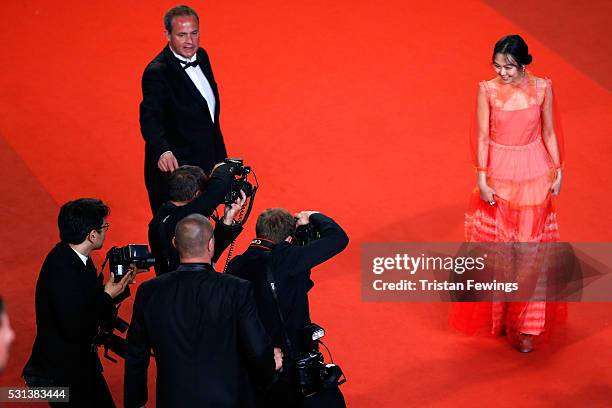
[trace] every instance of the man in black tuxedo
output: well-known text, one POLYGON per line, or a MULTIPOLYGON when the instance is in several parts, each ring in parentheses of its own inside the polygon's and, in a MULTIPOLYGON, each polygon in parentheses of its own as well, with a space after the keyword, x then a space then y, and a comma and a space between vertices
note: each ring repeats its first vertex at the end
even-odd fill
POLYGON ((164 22, 168 44, 147 66, 142 77, 143 100, 140 105, 140 120, 141 132, 145 140, 145 182, 153 215, 168 198, 166 177, 168 173, 185 164, 200 166, 208 174, 216 163, 221 162, 227 155, 219 124, 219 94, 206 51, 199 47, 199 17, 193 9, 187 6, 175 6, 165 13, 164 22))
POLYGON ((262 385, 268 385, 283 362, 280 350, 275 350, 258 317, 252 288, 249 282, 232 276, 215 272, 211 265, 215 242, 211 223, 202 214, 193 214, 182 219, 176 226, 175 239, 181 263, 178 269, 141 284, 135 299, 131 324, 128 332, 124 384, 125 407, 143 407, 147 401, 147 372, 152 349, 157 367, 156 405, 160 407, 253 407, 253 395, 248 374, 259 380, 262 385))
POLYGON ((31 356, 22 373, 29 386, 46 386, 69 387, 69 403, 50 403, 62 407, 115 407, 114 402, 102 373, 102 366, 95 348, 92 343, 101 321, 112 318, 113 305, 129 295, 129 290, 125 290, 136 272, 132 269, 118 282, 114 282, 114 276, 104 285, 102 274, 98 274, 90 256, 91 252, 102 248, 109 225, 106 220, 110 210, 100 199, 77 199, 62 206, 58 218, 58 223, 61 241, 48 254, 42 266, 36 286, 36 319, 37 331, 31 356))

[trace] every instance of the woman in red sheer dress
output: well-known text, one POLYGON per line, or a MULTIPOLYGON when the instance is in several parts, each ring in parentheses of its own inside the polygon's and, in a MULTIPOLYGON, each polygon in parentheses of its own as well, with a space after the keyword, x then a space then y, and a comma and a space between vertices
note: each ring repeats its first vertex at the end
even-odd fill
MULTIPOLYGON (((508 35, 496 43, 493 54, 493 66, 497 74, 496 78, 479 83, 475 136, 472 143, 478 178, 478 188, 474 191, 465 220, 465 233, 467 242, 554 242, 559 240, 557 221, 552 198, 560 193, 562 181, 562 150, 553 107, 552 81, 534 75, 525 68, 533 60, 524 41, 519 35, 508 35)), ((539 301, 507 303, 497 302, 455 304, 451 316, 451 323, 458 328, 472 334, 484 326, 494 334, 505 335, 520 352, 531 352, 534 342, 547 338, 556 323, 564 319, 566 304, 539 301)))

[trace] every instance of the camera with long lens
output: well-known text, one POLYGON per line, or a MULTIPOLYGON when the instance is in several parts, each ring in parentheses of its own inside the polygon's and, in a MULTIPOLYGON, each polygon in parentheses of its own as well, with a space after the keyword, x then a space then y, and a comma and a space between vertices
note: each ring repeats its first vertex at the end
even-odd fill
POLYGON ((155 264, 155 259, 149 251, 148 245, 142 244, 130 244, 123 247, 113 247, 107 252, 106 259, 109 263, 109 269, 114 275, 114 281, 119 282, 127 272, 130 266, 133 265, 138 269, 148 269, 155 264))
MULTIPOLYGON (((119 282, 126 274, 131 266, 141 270, 147 270, 155 264, 155 259, 149 251, 148 245, 142 244, 129 244, 123 247, 112 247, 107 253, 102 268, 102 270, 108 261, 110 272, 114 273, 114 281, 119 282)), ((117 331, 123 334, 129 329, 129 323, 121 318, 118 314, 119 306, 114 306, 110 315, 104 316, 99 323, 98 330, 93 343, 95 347, 104 347, 104 357, 114 362, 118 361, 109 355, 109 350, 121 358, 125 358, 126 346, 126 340, 115 332, 117 331)))
POLYGON ((297 374, 297 381, 302 395, 307 396, 325 389, 331 389, 336 387, 347 381, 340 367, 335 364, 325 364, 323 355, 319 350, 320 339, 325 335, 324 329, 316 324, 312 323, 304 327, 300 332, 300 337, 302 349, 307 351, 298 353, 295 363, 297 374))
POLYGON ((104 348, 104 357, 111 361, 116 363, 118 361, 109 355, 109 351, 124 359, 126 354, 126 340, 114 332, 116 330, 123 334, 126 332, 129 327, 129 323, 118 316, 118 306, 113 307, 112 315, 103 320, 98 328, 98 332, 94 340, 94 344, 96 347, 100 346, 104 348))
POLYGON ((301 225, 297 227, 293 235, 293 241, 296 245, 301 246, 307 245, 310 242, 320 238, 320 234, 318 230, 310 223, 305 225, 301 225))
POLYGON ((227 158, 223 162, 229 165, 229 171, 233 176, 230 189, 225 196, 224 201, 225 204, 231 204, 241 197, 240 191, 242 190, 245 194, 247 198, 253 196, 255 189, 251 183, 247 180, 249 175, 252 171, 249 166, 244 166, 243 159, 227 158))

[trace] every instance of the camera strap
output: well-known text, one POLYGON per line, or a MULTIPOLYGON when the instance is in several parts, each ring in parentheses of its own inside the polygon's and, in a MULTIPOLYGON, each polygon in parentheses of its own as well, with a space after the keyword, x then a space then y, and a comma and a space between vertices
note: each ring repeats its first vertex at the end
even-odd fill
POLYGON ((164 245, 168 237, 168 233, 167 222, 173 214, 170 213, 163 218, 158 225, 158 231, 157 229, 158 238, 161 247, 161 251, 166 258, 167 259, 169 255, 165 245, 164 245))
POLYGON ((278 295, 275 281, 274 276, 271 265, 272 261, 272 250, 266 257, 264 264, 265 270, 266 280, 268 284, 271 291, 281 325, 281 332, 284 340, 286 344, 288 353, 292 355, 294 350, 290 339, 286 330, 285 324, 285 320, 280 306, 280 301, 278 295))
MULTIPOLYGON (((168 250, 169 248, 167 245, 169 236, 168 231, 168 226, 167 221, 171 218, 173 214, 169 213, 164 217, 158 225, 158 229, 157 231, 160 248, 161 255, 163 256, 164 266, 166 268, 166 272, 169 272, 172 261, 173 254, 168 250)), ((170 247, 172 244, 171 237, 170 239, 170 247)))

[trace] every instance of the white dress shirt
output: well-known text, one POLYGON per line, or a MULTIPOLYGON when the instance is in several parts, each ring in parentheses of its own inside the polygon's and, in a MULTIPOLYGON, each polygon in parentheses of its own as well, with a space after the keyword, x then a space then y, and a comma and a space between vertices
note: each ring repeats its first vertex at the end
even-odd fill
POLYGON ((88 257, 80 253, 75 249, 71 246, 71 249, 75 252, 85 265, 87 265, 87 263, 88 257))
MULTIPOLYGON (((209 83, 200 66, 198 64, 197 68, 192 66, 186 69, 185 71, 207 103, 212 121, 214 122, 215 115, 214 115, 216 103, 213 91, 209 83)), ((170 48, 176 58, 181 61, 192 62, 196 60, 197 54, 194 54, 192 58, 188 59, 176 53, 170 48)))

